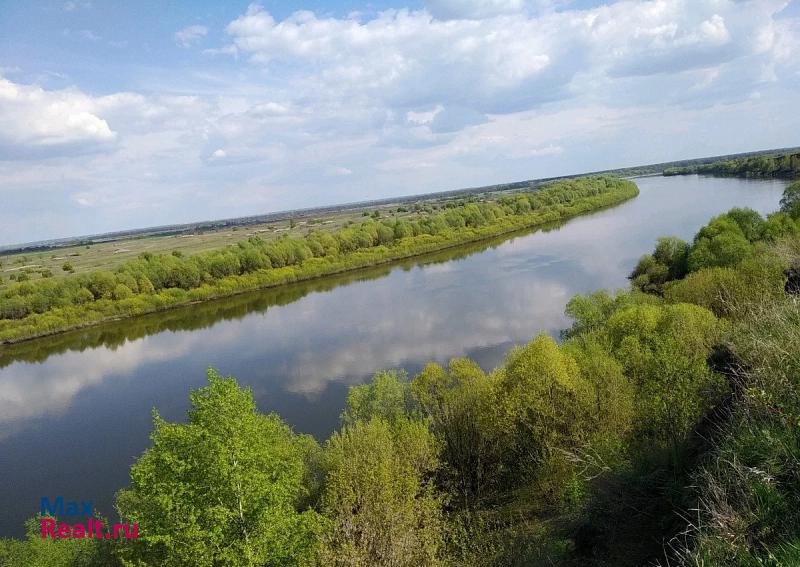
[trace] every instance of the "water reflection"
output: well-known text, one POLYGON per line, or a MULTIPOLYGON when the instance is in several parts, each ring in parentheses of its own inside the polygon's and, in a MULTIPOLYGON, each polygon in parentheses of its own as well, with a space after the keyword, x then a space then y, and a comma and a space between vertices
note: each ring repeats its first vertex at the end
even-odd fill
POLYGON ((151 408, 156 407, 167 420, 183 419, 189 389, 201 385, 208 364, 252 387, 261 410, 275 410, 298 430, 324 437, 336 425, 348 384, 360 383, 382 368, 403 367, 413 373, 429 360, 445 361, 454 356, 471 356, 487 369, 499 364, 508 348, 542 331, 556 335, 567 323, 563 306, 574 293, 627 286, 626 276, 640 255, 652 248, 655 238, 666 233, 688 238, 711 216, 738 204, 764 212, 776 209, 783 183, 724 179, 640 178, 641 195, 631 202, 542 231, 460 248, 418 259, 308 283, 239 296, 0 349, 0 500, 9 504, 0 520, 0 535, 19 533, 24 519, 35 513, 37 500, 46 493, 93 499, 103 512, 110 513, 114 491, 126 483, 129 464, 147 446, 151 408))

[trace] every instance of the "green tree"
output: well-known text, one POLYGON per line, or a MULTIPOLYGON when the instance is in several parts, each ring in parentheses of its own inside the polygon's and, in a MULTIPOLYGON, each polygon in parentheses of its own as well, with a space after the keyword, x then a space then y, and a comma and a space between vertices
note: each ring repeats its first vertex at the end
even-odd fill
POLYGON ((528 344, 514 349, 509 354, 499 376, 499 399, 505 413, 505 428, 512 436, 508 457, 508 469, 517 480, 523 482, 537 478, 550 486, 541 488, 549 498, 559 498, 564 478, 546 478, 549 472, 554 473, 564 465, 561 450, 573 448, 582 444, 587 432, 587 419, 593 399, 591 387, 584 379, 575 360, 560 348, 551 337, 541 334, 528 344))
POLYGON ((146 276, 141 276, 137 281, 138 286, 140 293, 147 294, 152 294, 156 291, 150 279, 146 276))
POLYGON ((781 211, 787 214, 796 220, 800 220, 800 181, 796 181, 785 188, 780 203, 781 211))
POLYGON ((0 564, 4 567, 114 567, 120 564, 112 552, 112 543, 94 538, 75 539, 71 538, 59 539, 41 537, 41 517, 37 516, 26 522, 26 536, 24 540, 0 539, 0 564))
POLYGON ((322 565, 364 567, 410 567, 437 565, 441 553, 443 534, 440 499, 435 494, 430 479, 437 465, 435 440, 423 422, 403 419, 393 425, 378 416, 365 421, 358 421, 333 434, 326 446, 324 454, 325 490, 322 499, 323 512, 330 522, 330 529, 323 538, 319 552, 322 565))
POLYGON ((441 483, 453 497, 455 503, 465 508, 473 508, 492 493, 499 483, 503 457, 503 438, 502 425, 498 413, 495 377, 486 375, 476 363, 467 359, 452 359, 446 369, 436 364, 428 364, 414 379, 411 385, 413 396, 431 421, 431 427, 441 446, 440 456, 443 465, 440 471, 441 483))
POLYGON ((410 406, 407 376, 404 371, 389 370, 376 373, 371 383, 351 387, 348 392, 346 408, 342 416, 343 421, 346 425, 351 425, 358 421, 367 421, 373 417, 379 417, 393 424, 407 417, 410 406))
POLYGON ((110 272, 101 270, 89 274, 85 279, 86 283, 85 286, 93 295, 95 299, 111 299, 113 291, 117 283, 115 276, 110 272))
POLYGON ((139 538, 120 548, 120 552, 127 565, 222 567, 227 566, 299 565, 313 552, 314 532, 320 520, 314 511, 300 509, 307 492, 309 440, 298 438, 277 416, 258 414, 250 391, 241 389, 233 378, 223 378, 209 369, 209 385, 191 393, 191 407, 186 424, 169 424, 155 414, 151 446, 131 468, 131 488, 119 492, 117 506, 125 521, 139 524, 139 538))
POLYGON ((638 440, 645 447, 659 447, 670 450, 670 458, 677 459, 686 437, 702 416, 714 406, 722 389, 721 379, 709 370, 706 361, 713 347, 720 339, 724 328, 709 310, 695 305, 678 304, 660 306, 648 305, 630 306, 613 314, 609 319, 605 332, 615 357, 622 365, 626 374, 637 388, 638 440))
MULTIPOLYGON (((771 243, 788 236, 797 236, 800 232, 800 224, 796 221, 788 214, 784 212, 777 212, 768 216, 762 228, 761 239, 766 242, 771 243)), ((800 220, 800 216, 795 216, 800 220)))
POLYGON ((735 265, 752 253, 752 246, 740 227, 734 220, 723 215, 714 219, 698 232, 688 259, 690 271, 694 271, 707 267, 729 267, 735 265))
POLYGON ((672 303, 689 303, 705 307, 718 316, 727 316, 736 308, 736 301, 743 284, 740 274, 734 268, 721 268, 715 267, 700 270, 691 274, 685 279, 670 287, 665 293, 665 298, 672 303))
POLYGON ((759 239, 763 230, 764 220, 759 213, 749 208, 733 208, 724 215, 732 220, 738 225, 745 237, 751 242, 753 242, 759 239))
POLYGON ((126 299, 132 296, 133 294, 132 290, 126 285, 120 283, 116 285, 112 294, 113 299, 118 300, 126 299))

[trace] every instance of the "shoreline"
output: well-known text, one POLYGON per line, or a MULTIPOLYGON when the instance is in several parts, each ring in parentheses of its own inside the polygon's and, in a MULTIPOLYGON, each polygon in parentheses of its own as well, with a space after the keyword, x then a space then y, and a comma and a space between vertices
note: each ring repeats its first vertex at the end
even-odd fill
MULTIPOLYGON (((310 261, 294 266, 261 270, 252 273, 222 278, 220 282, 235 285, 245 279, 263 277, 262 281, 221 290, 199 287, 187 292, 190 297, 172 301, 127 313, 118 313, 90 318, 93 311, 91 307, 102 301, 101 305, 120 304, 120 300, 99 300, 85 307, 72 307, 74 317, 81 313, 89 318, 79 323, 65 324, 19 336, 0 339, 0 349, 4 345, 17 345, 25 342, 155 313, 300 282, 309 281, 387 264, 490 239, 496 237, 571 219, 586 214, 615 206, 638 196, 639 192, 638 186, 631 182, 632 186, 598 195, 579 199, 568 205, 549 206, 508 222, 491 224, 476 228, 463 229, 445 237, 425 235, 410 237, 406 244, 424 242, 412 251, 404 250, 403 242, 390 246, 379 246, 366 250, 360 250, 336 257, 333 261, 317 262, 310 261), (356 258, 355 263, 347 262, 356 258), (275 277, 275 272, 282 272, 275 277)), ((29 323, 31 318, 46 316, 51 312, 46 312, 17 320, 0 331, 12 332, 29 323)))

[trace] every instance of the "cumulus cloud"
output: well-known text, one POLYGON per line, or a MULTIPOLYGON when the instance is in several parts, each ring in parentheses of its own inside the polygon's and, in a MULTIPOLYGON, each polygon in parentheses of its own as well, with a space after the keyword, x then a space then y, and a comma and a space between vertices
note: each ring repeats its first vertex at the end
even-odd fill
MULTIPOLYGON (((79 86, 56 90, 22 82, 28 70, 0 80, 0 175, 4 179, 3 200, 15 191, 23 209, 34 210, 35 194, 66 195, 76 219, 86 206, 102 212, 93 231, 119 228, 119 218, 134 226, 192 220, 485 184, 714 153, 723 153, 796 143, 796 93, 800 85, 800 30, 796 16, 781 15, 786 1, 682 0, 622 1, 590 9, 571 9, 577 3, 542 0, 430 0, 419 10, 388 10, 377 14, 336 17, 302 10, 282 19, 255 4, 226 25, 227 42, 211 46, 214 59, 195 54, 210 69, 161 69, 170 77, 147 91, 95 95, 79 86), (29 167, 31 159, 56 157, 37 168, 29 167), (686 138, 694 123, 705 135, 686 138), (730 136, 731 116, 743 135, 730 136)), ((195 45, 209 34, 206 26, 188 26, 173 36, 179 46, 195 45)), ((31 239, 41 235, 15 216, 0 227, 27 226, 31 239)), ((9 230, 0 241, 23 238, 9 230)))
POLYGON ((57 91, 47 91, 38 86, 17 84, 0 76, 0 159, 35 157, 47 157, 55 155, 82 153, 101 149, 116 140, 116 134, 109 126, 108 122, 98 115, 96 101, 76 89, 68 89, 57 91))
POLYGON ((576 88, 588 76, 596 87, 606 80, 667 74, 718 67, 736 59, 772 53, 778 32, 774 16, 786 3, 770 0, 743 3, 730 0, 658 0, 647 2, 624 1, 584 11, 529 11, 521 0, 494 0, 486 3, 463 0, 436 0, 421 11, 389 10, 370 20, 322 17, 307 11, 297 12, 280 22, 256 3, 226 28, 232 40, 227 51, 246 56, 252 63, 268 67, 279 64, 290 67, 299 86, 366 104, 376 104, 398 110, 419 112, 441 104, 439 131, 451 131, 480 122, 482 115, 524 111, 581 94, 576 88))
POLYGON ((190 25, 178 31, 174 34, 174 38, 177 44, 182 47, 187 48, 189 47, 207 35, 209 29, 205 26, 199 25, 190 25))
POLYGON ((426 12, 390 11, 363 23, 353 19, 321 18, 310 12, 298 12, 279 22, 259 6, 253 4, 245 14, 230 24, 227 28, 237 52, 246 55, 254 63, 266 65, 276 62, 295 63, 303 77, 336 96, 374 99, 393 107, 414 107, 434 104, 443 100, 464 107, 470 106, 479 112, 503 112, 544 101, 563 91, 572 72, 552 65, 553 57, 567 58, 563 48, 571 49, 557 39, 556 32, 536 19, 506 20, 501 24, 496 20, 441 22, 426 12))

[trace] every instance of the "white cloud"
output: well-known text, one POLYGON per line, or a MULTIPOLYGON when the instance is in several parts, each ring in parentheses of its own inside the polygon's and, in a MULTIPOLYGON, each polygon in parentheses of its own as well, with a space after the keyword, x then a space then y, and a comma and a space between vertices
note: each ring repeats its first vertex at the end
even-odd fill
POLYGON ((268 68, 278 63, 290 81, 316 98, 323 96, 386 107, 403 112, 427 112, 438 104, 445 108, 440 118, 442 132, 480 123, 483 115, 516 112, 576 96, 575 88, 582 77, 590 77, 594 83, 621 78, 650 76, 719 67, 731 61, 765 54, 770 59, 778 25, 772 17, 784 4, 773 0, 741 3, 730 0, 658 0, 647 2, 624 1, 586 11, 530 11, 518 0, 482 2, 443 0, 427 4, 430 11, 390 10, 366 21, 350 18, 322 17, 306 11, 297 12, 280 22, 256 3, 226 28, 233 41, 225 49, 268 68))
POLYGON ((207 35, 209 29, 205 26, 199 25, 190 25, 174 33, 174 38, 177 44, 182 47, 187 48, 189 47, 207 35))
POLYGON ((109 126, 108 122, 97 114, 97 101, 75 89, 47 91, 38 86, 17 84, 0 77, 0 158, 28 157, 44 157, 51 155, 79 153, 100 148, 114 141, 117 135, 109 126))
MULTIPOLYGON (((624 1, 588 10, 553 10, 559 2, 458 2, 441 0, 419 11, 397 10, 338 18, 303 11, 280 20, 255 4, 228 25, 229 44, 211 46, 218 57, 197 60, 209 68, 160 69, 168 77, 156 85, 133 75, 130 84, 148 84, 148 92, 118 92, 100 96, 77 87, 49 90, 45 79, 24 85, 29 70, 13 73, 14 81, 0 77, 0 199, 7 204, 12 196, 25 215, 0 215, 0 242, 113 229, 184 221, 469 186, 654 161, 797 143, 796 91, 800 86, 800 36, 797 19, 777 16, 785 1, 682 0, 624 1), (63 221, 52 223, 57 206, 63 221), (694 123, 702 134, 689 138, 694 123), (730 135, 734 122, 743 135, 730 135), (50 217, 40 210, 46 200, 50 217)), ((190 26, 174 35, 179 45, 193 45, 208 34, 204 26, 190 26)))

